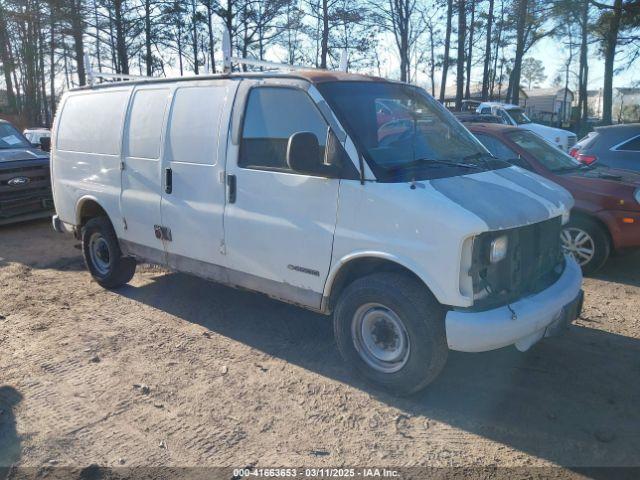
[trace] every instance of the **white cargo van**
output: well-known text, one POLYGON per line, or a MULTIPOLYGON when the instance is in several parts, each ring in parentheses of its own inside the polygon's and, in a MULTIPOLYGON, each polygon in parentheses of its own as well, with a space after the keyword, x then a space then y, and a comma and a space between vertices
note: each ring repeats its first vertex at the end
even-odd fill
POLYGON ((534 174, 495 159, 455 118, 420 88, 370 77, 327 71, 302 71, 290 73, 234 74, 172 80, 140 80, 73 90, 61 100, 52 137, 52 172, 56 230, 74 232, 81 241, 86 264, 96 282, 113 289, 132 279, 137 262, 151 262, 233 286, 253 290, 333 317, 336 341, 346 362, 371 381, 398 393, 411 393, 430 383, 443 368, 449 349, 476 352, 514 345, 522 351, 576 319, 582 304, 581 271, 575 262, 560 253, 560 226, 567 219, 574 200, 564 189, 534 174))
POLYGON ((476 113, 481 114, 492 114, 499 117, 504 124, 515 126, 534 132, 551 144, 566 152, 577 143, 577 138, 575 134, 569 131, 532 122, 528 117, 520 106, 511 104, 505 104, 498 102, 481 102, 476 109, 476 113))

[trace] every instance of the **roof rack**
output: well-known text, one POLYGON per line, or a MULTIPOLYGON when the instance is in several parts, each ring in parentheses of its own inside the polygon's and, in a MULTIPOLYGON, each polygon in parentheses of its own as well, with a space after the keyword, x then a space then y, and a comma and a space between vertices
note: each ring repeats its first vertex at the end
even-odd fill
MULTIPOLYGON (((317 70, 317 68, 306 66, 293 65, 232 56, 231 37, 228 29, 226 27, 223 32, 222 44, 223 64, 223 70, 224 74, 230 74, 234 64, 241 65, 245 65, 278 70, 317 70)), ((121 73, 112 73, 94 72, 91 66, 88 54, 85 53, 84 60, 85 70, 87 74, 87 84, 92 87, 97 79, 111 80, 115 82, 142 81, 161 77, 154 77, 121 73)), ((345 48, 341 53, 339 67, 339 71, 346 72, 348 67, 348 53, 345 48)))
MULTIPOLYGON (((317 68, 311 67, 272 62, 260 60, 237 57, 232 56, 231 38, 229 30, 225 28, 223 32, 222 42, 223 64, 224 73, 231 73, 233 64, 254 66, 273 69, 286 70, 316 70, 317 68)), ((348 64, 348 53, 345 48, 341 53, 339 71, 347 72, 348 64)))

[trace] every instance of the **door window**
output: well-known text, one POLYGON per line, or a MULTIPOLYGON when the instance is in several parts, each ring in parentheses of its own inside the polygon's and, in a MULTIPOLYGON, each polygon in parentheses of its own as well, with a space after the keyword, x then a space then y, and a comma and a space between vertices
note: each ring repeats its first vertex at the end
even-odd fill
POLYGON ((312 132, 317 136, 320 147, 319 164, 324 162, 328 128, 327 124, 312 101, 306 93, 300 90, 278 87, 259 87, 251 90, 246 107, 239 161, 239 167, 283 171, 290 172, 286 159, 286 153, 289 137, 296 132, 312 132))

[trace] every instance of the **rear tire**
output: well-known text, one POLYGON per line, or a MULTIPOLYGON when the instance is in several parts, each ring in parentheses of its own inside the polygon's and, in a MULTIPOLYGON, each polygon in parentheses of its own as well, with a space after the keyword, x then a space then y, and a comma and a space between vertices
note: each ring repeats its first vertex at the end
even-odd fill
POLYGON ((421 283, 407 275, 400 273, 377 273, 356 280, 348 286, 342 294, 334 312, 334 332, 339 351, 347 364, 368 381, 396 395, 409 395, 422 389, 434 380, 444 367, 448 354, 444 322, 445 310, 421 283))
POLYGON ((568 224, 563 227, 561 237, 563 250, 577 261, 585 275, 593 274, 603 266, 609 257, 611 249, 610 241, 607 232, 594 220, 587 217, 577 217, 571 219, 568 224))
POLYGON ((136 271, 136 260, 130 257, 123 257, 115 232, 109 219, 105 217, 96 217, 89 220, 82 229, 82 250, 85 263, 94 280, 104 288, 113 289, 123 285, 130 281, 136 271))

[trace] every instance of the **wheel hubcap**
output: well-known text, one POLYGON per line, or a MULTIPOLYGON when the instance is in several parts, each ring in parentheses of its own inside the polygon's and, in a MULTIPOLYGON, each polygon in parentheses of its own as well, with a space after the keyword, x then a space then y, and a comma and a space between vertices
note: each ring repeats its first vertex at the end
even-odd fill
POLYGON ((96 232, 91 237, 89 241, 89 250, 91 261, 95 269, 100 275, 104 275, 108 274, 110 267, 110 259, 111 257, 107 241, 105 239, 101 234, 96 232))
POLYGON ((576 227, 564 228, 561 234, 562 245, 564 252, 570 255, 578 262, 580 266, 583 266, 590 262, 593 258, 595 253, 595 244, 593 239, 588 232, 576 227))
POLYGON ((381 372, 392 373, 401 369, 407 362, 409 355, 409 344, 407 331, 402 321, 394 311, 383 305, 374 303, 368 303, 358 308, 354 315, 352 323, 352 337, 354 345, 360 356, 369 366, 381 372))

